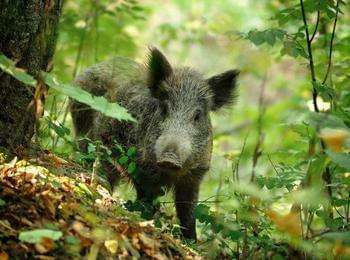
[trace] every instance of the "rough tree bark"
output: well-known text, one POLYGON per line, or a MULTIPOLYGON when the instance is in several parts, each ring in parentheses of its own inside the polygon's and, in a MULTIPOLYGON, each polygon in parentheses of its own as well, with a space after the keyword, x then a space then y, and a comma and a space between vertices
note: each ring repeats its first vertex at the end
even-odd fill
MULTIPOLYGON (((54 53, 58 31, 58 26, 63 0, 0 0, 0 52, 15 61, 17 67, 26 69, 28 73, 36 77, 40 70, 49 71, 54 53)), ((34 89, 25 85, 0 70, 0 146, 8 148, 12 152, 16 152, 19 147, 28 147, 34 132, 35 119, 33 106, 29 106, 33 98, 34 89)))

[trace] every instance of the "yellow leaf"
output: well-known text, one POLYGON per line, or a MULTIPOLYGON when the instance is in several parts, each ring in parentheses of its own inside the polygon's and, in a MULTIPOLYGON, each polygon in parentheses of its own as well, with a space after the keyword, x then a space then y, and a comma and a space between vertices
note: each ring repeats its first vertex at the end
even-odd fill
POLYGON ((296 236, 300 236, 301 234, 301 228, 299 219, 298 214, 292 212, 286 215, 281 215, 275 211, 270 209, 269 209, 266 214, 270 219, 280 230, 288 233, 291 235, 296 236))
POLYGON ((106 240, 104 243, 104 245, 108 251, 112 254, 115 254, 117 252, 118 246, 118 241, 116 240, 106 240))
POLYGON ((0 253, 0 260, 8 260, 9 258, 8 254, 6 252, 2 251, 0 253))
POLYGON ((337 241, 334 247, 334 253, 336 257, 345 256, 350 256, 350 247, 346 247, 342 242, 338 241, 337 241))
POLYGON ((333 129, 331 130, 329 129, 325 130, 323 130, 320 135, 321 139, 326 143, 327 147, 334 151, 338 152, 342 151, 343 145, 348 135, 348 132, 344 130, 340 129, 333 129))

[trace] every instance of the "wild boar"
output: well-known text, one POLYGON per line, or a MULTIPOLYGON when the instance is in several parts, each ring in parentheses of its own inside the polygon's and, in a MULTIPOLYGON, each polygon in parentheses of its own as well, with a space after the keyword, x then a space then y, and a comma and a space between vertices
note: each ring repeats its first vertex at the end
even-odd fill
MULTIPOLYGON (((137 159, 138 173, 133 182, 139 200, 152 200, 161 194, 163 187, 174 191, 176 209, 184 237, 196 240, 194 210, 198 197, 200 182, 210 166, 213 139, 211 122, 209 112, 217 110, 232 103, 237 93, 236 82, 239 70, 230 70, 207 79, 194 69, 187 67, 172 67, 164 55, 157 48, 152 48, 146 65, 139 64, 128 59, 118 57, 108 61, 91 66, 79 74, 73 83, 95 95, 105 97, 111 102, 116 102, 126 108, 137 119, 137 123, 118 121, 90 109, 85 105, 73 101, 71 110, 76 136, 102 140, 105 145, 111 145, 114 139, 126 147, 135 146, 138 152, 137 159)), ((110 166, 109 175, 112 184, 118 179, 117 172, 110 166)))

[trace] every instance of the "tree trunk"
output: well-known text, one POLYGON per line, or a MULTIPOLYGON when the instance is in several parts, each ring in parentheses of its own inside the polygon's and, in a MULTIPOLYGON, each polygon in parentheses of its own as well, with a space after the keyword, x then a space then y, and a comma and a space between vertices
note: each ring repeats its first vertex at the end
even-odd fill
MULTIPOLYGON (((54 53, 58 31, 58 26, 63 0, 0 0, 0 52, 16 62, 16 66, 22 68, 35 77, 39 74, 40 70, 49 71, 54 53)), ((7 148, 12 152, 16 152, 21 147, 28 147, 34 132, 35 118, 33 105, 29 105, 33 99, 34 89, 20 82, 9 75, 0 71, 0 146, 7 148)))

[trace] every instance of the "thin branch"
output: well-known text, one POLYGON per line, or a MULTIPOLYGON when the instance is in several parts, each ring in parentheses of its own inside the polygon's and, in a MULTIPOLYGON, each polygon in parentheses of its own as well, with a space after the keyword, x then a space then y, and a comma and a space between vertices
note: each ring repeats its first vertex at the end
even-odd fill
MULTIPOLYGON (((305 30, 306 38, 307 50, 308 48, 309 63, 311 75, 311 78, 313 83, 316 82, 316 78, 314 64, 312 51, 311 44, 306 16, 304 6, 303 0, 300 0, 301 10, 305 30)), ((318 95, 317 91, 313 85, 312 91, 313 89, 313 102, 314 110, 317 112, 319 112, 319 110, 317 102, 317 95, 318 95)))
POLYGON ((301 238, 304 239, 304 232, 303 221, 302 212, 303 210, 301 206, 300 205, 299 212, 300 225, 301 229, 301 238))
POLYGON ((274 163, 273 163, 269 154, 267 154, 268 159, 272 166, 273 166, 274 170, 275 171, 278 176, 279 174, 279 173, 274 163))
MULTIPOLYGON (((320 10, 318 10, 317 15, 315 27, 314 31, 310 39, 310 43, 312 42, 317 32, 318 27, 320 19, 320 10)), ((320 3, 318 0, 318 4, 320 3)))
POLYGON ((347 204, 346 214, 347 222, 350 222, 350 214, 349 216, 350 210, 350 192, 349 192, 347 204))
POLYGON ((335 19, 333 24, 333 28, 331 37, 329 53, 328 60, 328 64, 326 73, 324 78, 322 82, 322 84, 326 84, 324 83, 326 82, 331 68, 332 62, 333 44, 334 39, 335 35, 336 27, 338 18, 339 8, 339 4, 340 0, 337 0, 336 9, 335 19))
POLYGON ((249 130, 245 137, 241 151, 237 161, 236 160, 235 166, 232 162, 233 179, 234 182, 235 180, 235 178, 237 182, 241 181, 240 180, 239 175, 239 169, 240 161, 242 157, 243 153, 244 152, 247 140, 250 131, 249 130), (234 172, 235 174, 236 172, 236 179, 235 177, 234 174, 235 176, 234 172))
POLYGON ((310 214, 309 212, 307 224, 307 228, 305 238, 308 239, 309 237, 309 236, 311 229, 311 225, 314 217, 314 213, 312 211, 310 214))
MULTIPOLYGON (((197 203, 215 203, 219 202, 220 203, 224 201, 213 200, 211 200, 209 199, 220 197, 224 197, 231 198, 231 196, 223 194, 217 194, 212 196, 211 196, 203 200, 199 200, 194 202, 197 203)), ((164 201, 159 203, 166 204, 172 204, 176 203, 173 201, 164 201)), ((178 201, 180 202, 176 202, 177 203, 194 203, 191 201, 178 201)))
POLYGON ((347 217, 342 214, 340 212, 336 207, 333 207, 338 214, 338 215, 344 219, 347 219, 345 218, 347 217))
POLYGON ((264 134, 262 130, 262 122, 265 112, 266 108, 264 102, 264 94, 265 86, 267 79, 267 74, 265 73, 263 80, 260 87, 260 91, 258 107, 259 111, 257 126, 258 137, 257 140, 253 154, 253 161, 250 182, 254 182, 256 173, 255 174, 255 169, 259 159, 262 154, 261 146, 262 146, 264 139, 264 134))

